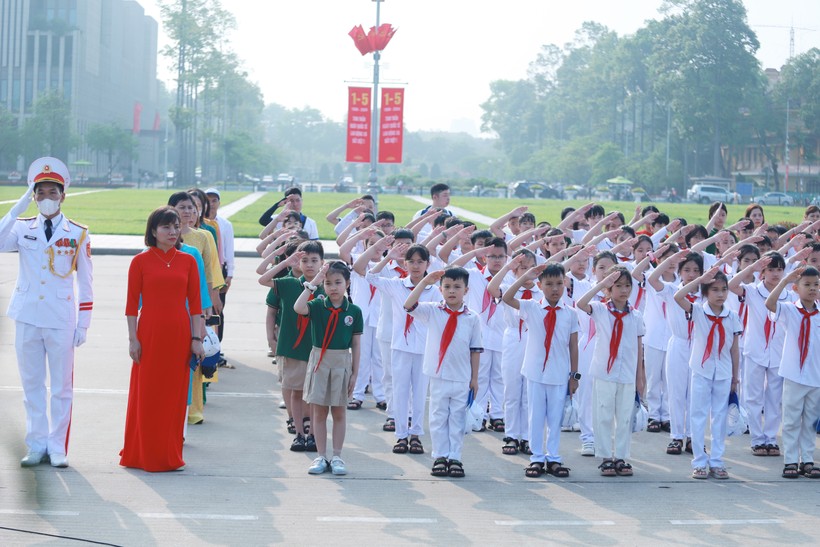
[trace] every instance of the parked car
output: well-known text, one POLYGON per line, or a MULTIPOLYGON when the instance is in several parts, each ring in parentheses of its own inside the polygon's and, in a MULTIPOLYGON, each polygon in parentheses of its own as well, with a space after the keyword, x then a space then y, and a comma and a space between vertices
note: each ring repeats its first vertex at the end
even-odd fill
POLYGON ((691 201, 704 204, 708 204, 713 202, 734 203, 734 194, 725 188, 719 186, 695 184, 687 192, 687 198, 691 201))
POLYGON ((511 184, 512 195, 517 198, 523 198, 563 199, 563 191, 561 187, 546 184, 542 182, 526 181, 519 181, 511 184))
POLYGON ((751 201, 759 205, 777 205, 794 206, 794 198, 787 194, 782 192, 768 192, 760 196, 753 197, 751 201))

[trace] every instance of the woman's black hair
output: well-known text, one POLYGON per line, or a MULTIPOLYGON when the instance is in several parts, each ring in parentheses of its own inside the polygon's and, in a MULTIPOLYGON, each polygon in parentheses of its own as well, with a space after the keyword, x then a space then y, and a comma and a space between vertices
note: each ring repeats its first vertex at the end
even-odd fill
MULTIPOLYGON (((154 231, 160 226, 173 223, 180 224, 180 218, 178 212, 171 206, 164 206, 154 210, 149 216, 147 220, 144 238, 144 242, 147 247, 156 247, 157 241, 154 231)), ((174 246, 179 249, 182 243, 179 237, 174 246)))

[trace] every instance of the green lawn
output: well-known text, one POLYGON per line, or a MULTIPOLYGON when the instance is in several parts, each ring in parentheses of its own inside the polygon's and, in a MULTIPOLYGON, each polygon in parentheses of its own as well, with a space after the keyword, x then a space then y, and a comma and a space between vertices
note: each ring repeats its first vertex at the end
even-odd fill
MULTIPOLYGON (((93 233, 142 235, 148 214, 155 208, 166 203, 171 192, 167 190, 146 190, 126 189, 106 190, 72 197, 72 193, 89 191, 86 189, 70 189, 64 208, 66 213, 78 222, 89 225, 93 233)), ((560 219, 560 210, 567 206, 579 206, 586 201, 522 200, 468 197, 456 197, 451 204, 494 218, 499 217, 518 205, 527 205, 538 221, 546 220, 555 225, 560 219)), ((305 193, 303 213, 316 220, 321 239, 334 239, 334 233, 331 225, 325 221, 325 215, 337 206, 355 198, 356 194, 316 193, 305 193)), ((273 192, 231 217, 237 237, 256 237, 261 229, 257 218, 282 195, 273 192)), ((391 194, 379 196, 379 210, 391 210, 396 216, 396 225, 404 225, 421 208, 420 204, 406 197, 391 194)), ((707 207, 699 204, 672 204, 663 202, 656 205, 671 217, 684 216, 689 222, 706 223, 707 207)), ((771 223, 786 221, 795 222, 802 220, 803 208, 766 206, 767 220, 771 223)), ((636 204, 625 202, 601 202, 607 211, 621 210, 628 219, 632 216, 636 204)), ((0 187, 0 201, 14 200, 23 194, 23 187, 0 187)), ((224 206, 248 193, 242 191, 222 191, 222 202, 224 206)), ((742 217, 745 206, 729 205, 729 220, 742 217)), ((0 204, 0 216, 11 208, 11 204, 0 204)), ((28 208, 27 214, 36 214, 34 205, 28 208)))

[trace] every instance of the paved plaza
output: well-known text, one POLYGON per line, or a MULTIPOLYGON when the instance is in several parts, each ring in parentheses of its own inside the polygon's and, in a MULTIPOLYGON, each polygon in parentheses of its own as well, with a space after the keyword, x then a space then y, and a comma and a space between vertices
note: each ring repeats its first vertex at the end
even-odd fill
POLYGON ((726 458, 731 481, 693 481, 688 456, 666 456, 666 434, 637 433, 633 438, 631 462, 636 470, 632 478, 604 478, 598 474, 596 459, 580 457, 577 433, 562 433, 562 450, 571 478, 524 478, 525 456, 502 456, 502 434, 487 432, 468 435, 464 455, 466 479, 438 479, 430 476, 429 437, 424 438, 428 455, 392 455, 393 438, 380 430, 385 416, 369 400, 361 411, 348 412, 348 433, 344 456, 350 473, 344 477, 307 475, 312 455, 289 452, 291 437, 285 430, 286 411, 276 408, 279 399, 274 366, 266 355, 264 289, 256 283, 254 258, 240 258, 228 300, 224 349, 235 370, 219 370, 219 382, 209 390, 204 424, 189 427, 185 447, 186 470, 156 475, 119 467, 130 365, 124 313, 128 256, 95 256, 95 310, 87 343, 76 351, 75 400, 71 432, 70 467, 61 471, 46 465, 23 470, 25 419, 13 345, 14 325, 4 314, 17 276, 17 256, 1 254, 0 269, 0 545, 80 545, 85 542, 107 545, 419 544, 457 545, 544 544, 735 545, 820 543, 820 481, 781 479, 782 458, 752 457, 746 436, 728 440, 726 458))

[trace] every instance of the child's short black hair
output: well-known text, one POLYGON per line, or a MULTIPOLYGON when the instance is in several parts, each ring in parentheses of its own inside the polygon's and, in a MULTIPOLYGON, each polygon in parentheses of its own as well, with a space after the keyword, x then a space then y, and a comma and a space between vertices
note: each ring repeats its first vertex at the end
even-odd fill
POLYGON ((708 210, 708 218, 711 219, 718 210, 723 210, 728 215, 728 210, 725 204, 721 202, 716 201, 711 204, 708 210))
POLYGON ((295 211, 290 211, 285 217, 284 221, 289 221, 294 220, 298 222, 300 226, 303 226, 303 222, 302 219, 301 214, 295 211))
POLYGON ((415 237, 412 231, 404 228, 402 228, 393 232, 394 240, 403 239, 407 239, 414 243, 415 237))
POLYGON ((645 234, 641 234, 638 238, 633 248, 634 249, 644 242, 648 242, 649 243, 651 248, 655 248, 651 238, 645 234))
POLYGON ((526 258, 531 259, 534 263, 536 260, 536 254, 531 251, 525 248, 521 248, 513 253, 512 258, 514 258, 520 255, 524 255, 526 258))
POLYGON ((364 212, 361 217, 363 221, 369 221, 373 224, 376 220, 375 216, 370 212, 364 212))
POLYGON ((743 217, 739 219, 738 223, 742 223, 741 224, 738 229, 740 231, 750 231, 754 230, 754 223, 749 217, 743 217))
POLYGON ((698 253, 694 252, 690 252, 685 255, 683 260, 678 264, 678 273, 680 273, 685 265, 691 262, 695 264, 698 269, 700 275, 702 275, 704 266, 703 257, 698 253))
POLYGON ((605 211, 602 205, 594 204, 584 215, 585 219, 589 219, 594 216, 603 217, 605 216, 605 211))
POLYGON ((807 277, 820 277, 820 271, 813 267, 808 266, 800 273, 799 278, 800 279, 807 277))
POLYGON ((560 216, 561 220, 565 220, 566 216, 576 211, 576 208, 572 207, 566 207, 561 210, 560 216))
POLYGON ((767 230, 767 232, 774 232, 779 236, 777 237, 784 235, 788 230, 785 226, 779 225, 775 225, 773 226, 769 226, 767 230))
POLYGON ((457 217, 453 216, 447 218, 445 222, 444 227, 448 229, 455 225, 463 225, 463 221, 457 217))
POLYGON ((670 220, 668 215, 664 213, 660 213, 652 222, 652 226, 665 226, 669 224, 670 220))
POLYGON ((503 249, 506 256, 508 248, 506 243, 504 239, 499 237, 494 237, 489 241, 485 241, 485 247, 493 247, 503 249))
POLYGON ((701 296, 706 297, 710 289, 714 286, 721 283, 728 285, 728 279, 726 275, 722 271, 718 271, 715 277, 711 283, 702 283, 700 287, 701 296))
POLYGON ((417 253, 423 261, 429 262, 430 258, 430 253, 428 249, 424 246, 419 244, 412 245, 406 250, 404 258, 406 260, 411 260, 417 253))
POLYGON ((563 277, 565 276, 565 269, 563 265, 559 263, 549 263, 545 269, 538 275, 538 280, 541 281, 548 278, 563 277))
POLYGON ((665 259, 668 256, 670 256, 677 253, 680 249, 679 248, 676 244, 672 243, 671 244, 667 244, 668 246, 667 250, 663 253, 661 255, 657 255, 657 258, 661 259, 665 259))
POLYGON ((519 218, 519 224, 523 222, 526 223, 531 223, 534 225, 536 224, 536 220, 534 214, 529 212, 524 212, 519 218))
POLYGON ((773 246, 771 238, 767 235, 762 235, 760 236, 760 241, 757 242, 757 246, 761 248, 765 247, 771 250, 772 246, 773 246))
POLYGON ((810 241, 803 247, 806 248, 810 248, 812 249, 812 253, 816 252, 820 252, 820 242, 810 241))
POLYGON ((362 195, 360 199, 365 200, 367 200, 375 202, 375 200, 373 196, 369 194, 362 195))
POLYGON ((785 269, 786 267, 785 258, 777 251, 769 251, 764 254, 762 258, 771 258, 770 263, 766 267, 766 269, 778 269, 776 268, 785 269))
POLYGON ((468 286, 469 280, 469 274, 467 270, 461 267, 449 267, 445 270, 441 279, 442 281, 446 278, 455 281, 463 281, 466 287, 468 286))
POLYGON ((430 192, 431 198, 438 194, 442 192, 450 190, 450 186, 445 183, 437 183, 431 186, 430 192))
POLYGON ((739 261, 745 256, 749 254, 755 255, 756 259, 760 259, 761 254, 759 249, 756 245, 750 244, 744 244, 739 248, 738 261, 739 261))
POLYGON ((547 221, 540 221, 542 222, 538 222, 537 227, 546 227, 551 228, 552 225, 547 221))
POLYGON ((287 197, 291 195, 297 195, 301 197, 302 197, 302 192, 300 188, 296 187, 291 187, 284 191, 284 196, 287 197))
POLYGON ((611 260, 614 264, 618 265, 618 260, 615 254, 610 251, 602 251, 596 255, 593 259, 593 268, 597 267, 597 265, 601 260, 606 259, 611 260))
POLYGON ((445 226, 445 225, 448 221, 448 220, 452 218, 451 215, 445 214, 447 213, 442 213, 435 218, 433 222, 433 226, 435 227, 440 226, 445 226))
POLYGON ((649 213, 651 212, 656 213, 660 213, 659 209, 656 206, 652 205, 648 205, 643 208, 641 212, 641 216, 645 216, 649 213))
POLYGON ((305 241, 299 245, 298 250, 307 254, 318 254, 322 260, 324 257, 324 250, 321 242, 312 240, 310 241, 305 241))
POLYGON ((697 224, 699 225, 694 225, 694 229, 693 229, 685 236, 685 240, 687 247, 691 247, 691 240, 695 237, 700 235, 702 239, 706 239, 709 237, 707 232, 704 226, 697 224))
POLYGON ((474 245, 478 240, 482 240, 483 245, 487 246, 488 242, 494 238, 494 235, 488 230, 480 230, 472 233, 470 239, 474 245))
POLYGON ((617 217, 620 221, 622 225, 625 225, 625 218, 622 212, 618 211, 612 211, 612 213, 616 213, 616 219, 617 217))
POLYGON ((334 274, 338 274, 342 275, 346 282, 350 280, 350 270, 347 264, 340 260, 333 260, 329 262, 329 266, 326 275, 334 274))
POLYGON ((304 241, 310 240, 310 236, 307 232, 303 230, 298 230, 295 235, 301 240, 304 241))
POLYGON ((626 225, 622 225, 620 229, 624 232, 630 235, 631 239, 632 238, 636 237, 636 233, 634 229, 630 226, 626 225))
POLYGON ((395 217, 393 213, 385 210, 386 211, 381 211, 376 214, 376 220, 387 220, 392 223, 395 223, 395 217))
POLYGON ((619 264, 616 264, 609 269, 606 273, 607 277, 613 273, 618 272, 619 274, 618 278, 614 281, 613 285, 618 282, 625 278, 628 280, 630 287, 633 283, 633 279, 631 274, 627 268, 619 264))
POLYGON ((681 227, 689 225, 686 219, 682 217, 676 217, 672 220, 676 220, 679 221, 681 227))

